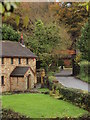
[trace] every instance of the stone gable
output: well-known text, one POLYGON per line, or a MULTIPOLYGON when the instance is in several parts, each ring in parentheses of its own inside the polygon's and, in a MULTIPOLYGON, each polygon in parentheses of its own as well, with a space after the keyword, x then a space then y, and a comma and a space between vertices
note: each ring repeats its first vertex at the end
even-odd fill
POLYGON ((23 78, 21 77, 17 77, 19 78, 15 77, 10 77, 11 72, 15 69, 16 66, 28 66, 29 67, 30 66, 34 73, 33 74, 30 70, 31 76, 31 85, 32 83, 31 88, 33 88, 35 83, 37 83, 36 72, 36 59, 34 58, 28 58, 28 63, 27 65, 26 58, 21 58, 21 64, 18 63, 18 59, 20 58, 13 58, 13 64, 11 64, 11 58, 4 58, 4 64, 1 63, 1 57, 0 60, 0 66, 1 70, 0 77, 1 78, 1 76, 4 76, 4 83, 5 83, 2 87, 1 84, 1 80, 0 81, 0 85, 2 89, 2 92, 9 91, 11 90, 10 86, 11 88, 10 84, 14 84, 12 86, 12 90, 17 90, 18 92, 19 88, 22 90, 26 90, 27 89, 26 86, 27 82, 26 77, 27 76, 28 76, 28 73, 27 71, 27 75, 24 76, 23 78), (20 85, 21 83, 21 87, 20 85), (10 83, 11 82, 13 83, 10 83))

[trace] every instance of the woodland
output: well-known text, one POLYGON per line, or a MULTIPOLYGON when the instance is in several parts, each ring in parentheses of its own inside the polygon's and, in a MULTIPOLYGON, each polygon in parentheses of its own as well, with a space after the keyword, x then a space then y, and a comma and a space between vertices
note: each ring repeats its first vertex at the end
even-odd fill
MULTIPOLYGON (((58 66, 63 62, 60 60, 62 56, 69 56, 65 54, 62 55, 58 53, 58 51, 65 50, 77 50, 80 52, 79 53, 76 57, 76 62, 79 62, 83 60, 83 59, 88 60, 89 60, 88 55, 89 50, 88 48, 89 36, 90 32, 89 11, 89 2, 83 3, 78 2, 66 3, 68 2, 62 3, 27 3, 21 2, 23 3, 3 3, 2 20, 3 24, 2 25, 2 39, 5 40, 18 41, 20 38, 21 33, 23 33, 25 45, 33 52, 38 56, 38 60, 41 61, 41 67, 43 67, 48 71, 53 66, 58 66), (84 33, 85 34, 87 35, 85 37, 84 33)), ((53 68, 56 69, 56 68, 57 67, 53 68)))

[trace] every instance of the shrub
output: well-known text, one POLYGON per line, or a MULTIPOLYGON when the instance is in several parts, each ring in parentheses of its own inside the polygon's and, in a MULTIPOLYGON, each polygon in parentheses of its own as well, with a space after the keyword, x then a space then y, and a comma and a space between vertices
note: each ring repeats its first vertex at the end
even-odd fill
POLYGON ((90 75, 89 74, 90 62, 86 61, 83 61, 79 63, 80 65, 80 72, 86 75, 90 75))
POLYGON ((10 25, 3 24, 2 27, 2 38, 3 40, 7 40, 18 41, 20 38, 20 33, 19 33, 13 29, 10 25))
POLYGON ((47 78, 51 81, 56 80, 56 77, 52 76, 50 76, 47 78))
POLYGON ((6 109, 2 109, 2 120, 11 120, 18 119, 18 120, 31 119, 29 117, 22 115, 9 109, 8 110, 6 109))
POLYGON ((80 107, 81 107, 89 111, 90 111, 90 93, 84 91, 71 88, 67 88, 63 86, 62 85, 57 83, 58 84, 53 83, 52 81, 48 80, 49 86, 47 87, 51 90, 53 87, 56 91, 56 89, 59 90, 60 95, 62 95, 64 99, 69 101, 80 107))
POLYGON ((80 74, 79 75, 80 79, 81 79, 89 83, 90 83, 90 81, 87 80, 89 80, 89 76, 90 66, 90 62, 86 61, 83 61, 79 63, 80 67, 80 74))

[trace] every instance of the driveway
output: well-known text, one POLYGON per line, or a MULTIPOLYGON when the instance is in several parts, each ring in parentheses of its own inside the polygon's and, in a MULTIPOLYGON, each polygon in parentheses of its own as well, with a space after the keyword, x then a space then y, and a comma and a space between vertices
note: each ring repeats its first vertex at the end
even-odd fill
POLYGON ((87 83, 82 81, 81 80, 76 78, 72 76, 71 77, 72 71, 72 69, 66 69, 64 70, 63 70, 59 73, 55 74, 55 75, 57 79, 62 85, 66 87, 79 89, 83 90, 88 91, 90 92, 90 84, 87 83))

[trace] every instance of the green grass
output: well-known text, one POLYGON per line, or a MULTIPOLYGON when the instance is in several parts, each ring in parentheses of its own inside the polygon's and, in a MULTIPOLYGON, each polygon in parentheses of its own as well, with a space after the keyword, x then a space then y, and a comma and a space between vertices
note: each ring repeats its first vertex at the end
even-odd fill
POLYGON ((49 89, 47 88, 39 88, 38 91, 43 92, 49 92, 49 89))
POLYGON ((50 95, 40 94, 15 94, 13 95, 3 95, 2 100, 3 101, 2 104, 3 108, 10 109, 16 112, 18 112, 24 115, 29 116, 33 118, 47 118, 64 117, 66 116, 71 117, 77 117, 81 116, 86 113, 88 113, 88 112, 75 106, 70 103, 66 102, 62 100, 58 100, 49 96, 50 95))
POLYGON ((79 75, 76 77, 79 78, 81 80, 90 84, 90 76, 86 76, 83 74, 79 75))

